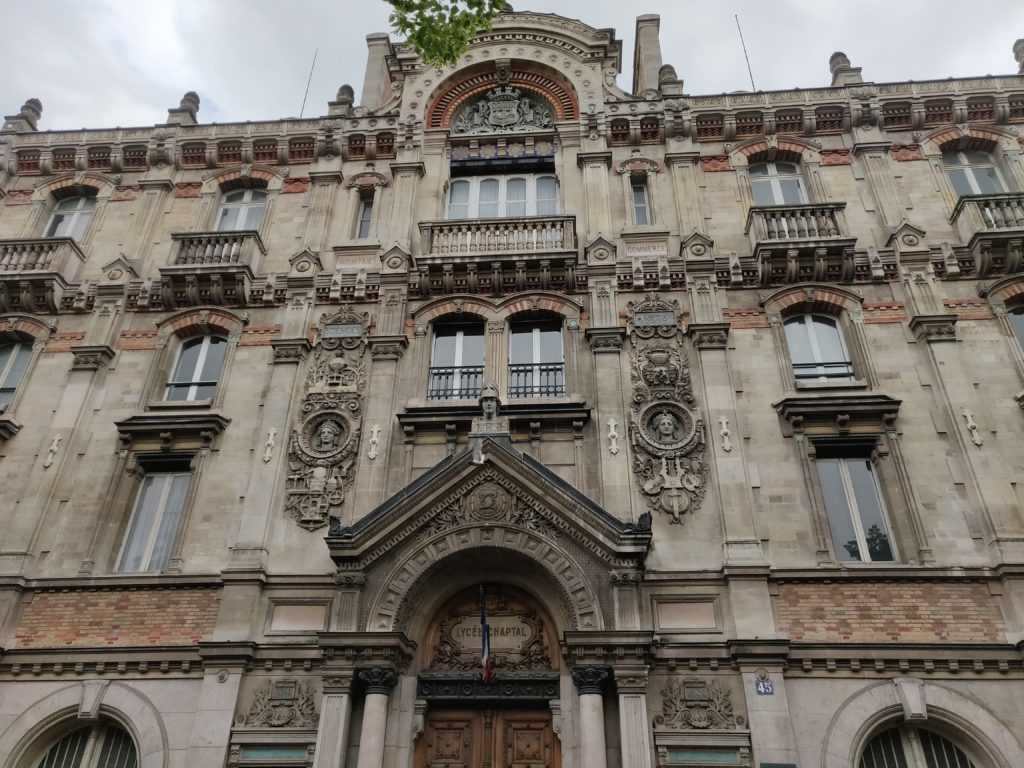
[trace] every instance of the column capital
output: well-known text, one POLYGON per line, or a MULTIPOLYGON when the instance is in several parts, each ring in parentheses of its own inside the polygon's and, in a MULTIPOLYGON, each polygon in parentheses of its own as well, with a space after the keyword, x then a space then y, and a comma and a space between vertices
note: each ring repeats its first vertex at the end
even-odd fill
POLYGON ((648 686, 648 665, 628 665, 626 666, 615 666, 613 670, 617 691, 621 694, 645 694, 648 686))
POLYGON ((305 357, 311 349, 311 345, 308 339, 304 338, 285 338, 281 339, 272 339, 271 344, 273 351, 273 364, 287 364, 300 363, 305 357))
POLYGON ((612 162, 612 153, 609 151, 596 151, 592 152, 578 152, 577 159, 578 164, 581 168, 590 165, 598 165, 603 164, 610 169, 612 162))
POLYGON ((608 667, 598 666, 579 666, 572 669, 571 675, 580 695, 595 694, 602 694, 611 676, 611 671, 608 667))
POLYGON ((624 328, 615 326, 616 327, 592 328, 587 329, 585 333, 586 337, 590 344, 591 348, 594 353, 605 352, 617 352, 621 350, 626 332, 624 328))
POLYGON ((930 343, 937 342, 957 341, 956 324, 959 316, 955 314, 941 314, 939 315, 914 315, 909 322, 909 327, 911 331, 918 340, 930 343))
POLYGON ((388 695, 397 682, 397 674, 394 669, 387 667, 373 667, 360 669, 356 672, 356 676, 359 681, 364 687, 367 694, 379 694, 388 695))
POLYGON ((726 349, 730 327, 729 322, 713 322, 711 323, 691 323, 688 327, 687 332, 697 350, 712 349, 726 349))
POLYGON ((405 350, 408 345, 408 339, 403 335, 384 335, 380 336, 369 336, 368 341, 370 346, 371 356, 374 360, 381 359, 386 359, 399 360, 403 355, 405 350))

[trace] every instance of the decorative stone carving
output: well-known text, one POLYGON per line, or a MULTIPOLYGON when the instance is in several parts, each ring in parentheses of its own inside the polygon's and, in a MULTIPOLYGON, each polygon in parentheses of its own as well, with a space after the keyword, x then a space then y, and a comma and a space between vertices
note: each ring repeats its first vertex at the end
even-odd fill
POLYGON ((505 478, 488 469, 480 478, 480 482, 465 494, 452 499, 421 532, 421 538, 429 538, 439 533, 476 523, 505 523, 537 533, 554 542, 559 538, 557 527, 547 518, 550 513, 516 493, 514 485, 505 478))
POLYGON ((313 691, 310 685, 293 679, 282 679, 268 682, 258 689, 247 713, 238 717, 237 721, 239 725, 255 727, 289 728, 316 728, 318 717, 313 691))
POLYGON ((395 670, 385 667, 372 667, 358 670, 356 674, 357 679, 364 685, 367 694, 373 693, 388 695, 397 682, 397 675, 395 670))
POLYGON ((303 528, 314 530, 328 524, 330 518, 339 516, 346 492, 354 479, 354 469, 360 436, 362 399, 366 376, 367 318, 344 307, 339 313, 321 318, 321 331, 306 378, 306 393, 302 402, 301 417, 289 440, 287 489, 285 511, 303 528))
POLYGON ((571 674, 580 695, 595 694, 602 694, 611 676, 610 668, 598 666, 583 666, 573 668, 571 674))
POLYGON ((703 421, 696 410, 679 322, 679 306, 677 301, 668 302, 651 293, 643 302, 629 304, 630 322, 627 330, 632 346, 632 365, 633 401, 629 430, 633 453, 633 469, 641 481, 641 489, 647 499, 650 510, 670 515, 672 524, 680 524, 684 513, 696 510, 704 496, 707 468, 703 458, 705 438, 703 421))
POLYGON ((531 94, 526 94, 517 88, 506 86, 499 86, 478 99, 462 107, 452 122, 451 133, 467 135, 496 132, 521 132, 551 129, 553 123, 553 111, 545 101, 531 94))
POLYGON ((675 730, 698 729, 733 729, 739 727, 741 719, 734 714, 730 691, 714 681, 709 682, 697 679, 670 679, 661 693, 662 699, 662 713, 654 718, 657 727, 675 730))

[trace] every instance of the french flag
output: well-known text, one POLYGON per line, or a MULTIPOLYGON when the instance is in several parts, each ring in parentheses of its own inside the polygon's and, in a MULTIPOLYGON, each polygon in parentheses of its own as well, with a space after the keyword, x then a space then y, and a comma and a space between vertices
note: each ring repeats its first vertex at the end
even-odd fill
POLYGON ((484 683, 490 683, 494 681, 495 677, 495 664, 493 656, 491 655, 490 640, 490 630, 487 622, 486 609, 486 596, 484 587, 481 583, 480 590, 480 607, 481 637, 481 657, 482 671, 481 675, 484 683))

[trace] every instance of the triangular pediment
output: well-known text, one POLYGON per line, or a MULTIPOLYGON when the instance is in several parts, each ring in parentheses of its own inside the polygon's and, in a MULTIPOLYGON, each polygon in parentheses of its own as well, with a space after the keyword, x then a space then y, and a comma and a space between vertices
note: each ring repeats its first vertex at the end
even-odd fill
POLYGON ((396 549, 413 548, 431 539, 475 528, 500 528, 525 532, 562 549, 586 553, 609 569, 642 569, 651 539, 649 516, 637 524, 627 523, 612 515, 538 461, 495 439, 482 438, 478 450, 467 450, 443 460, 352 526, 341 526, 335 520, 326 539, 331 555, 341 570, 368 570, 396 549))

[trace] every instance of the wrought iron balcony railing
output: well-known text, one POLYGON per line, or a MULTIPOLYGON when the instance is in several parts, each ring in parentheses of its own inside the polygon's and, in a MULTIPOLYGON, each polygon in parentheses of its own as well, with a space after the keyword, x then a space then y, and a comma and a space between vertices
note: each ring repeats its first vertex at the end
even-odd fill
POLYGON ((509 365, 509 398, 538 397, 556 397, 565 395, 565 367, 563 363, 542 363, 538 364, 517 364, 509 365))
POLYGON ((481 391, 484 370, 483 366, 444 366, 429 368, 429 375, 427 400, 475 399, 479 397, 481 391))

